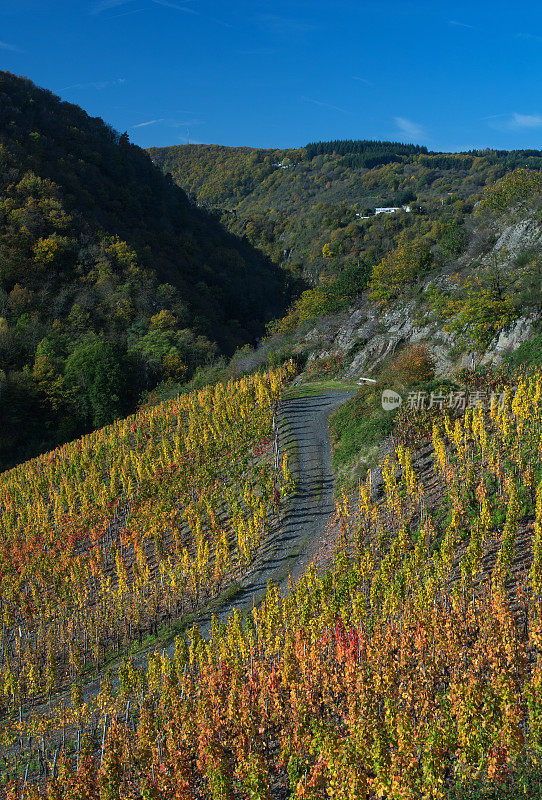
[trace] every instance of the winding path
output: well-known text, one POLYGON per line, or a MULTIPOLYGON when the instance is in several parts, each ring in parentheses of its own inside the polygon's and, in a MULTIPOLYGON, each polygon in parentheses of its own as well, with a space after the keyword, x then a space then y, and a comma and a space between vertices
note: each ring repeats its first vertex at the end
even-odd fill
MULTIPOLYGON (((320 395, 281 401, 279 408, 279 442, 281 450, 288 449, 293 457, 297 485, 295 494, 289 501, 281 520, 273 526, 235 596, 224 602, 216 614, 222 622, 235 610, 246 610, 263 598, 270 580, 281 586, 282 591, 287 591, 287 581, 290 574, 294 580, 302 573, 311 559, 315 548, 334 512, 331 448, 328 427, 328 417, 332 411, 352 396, 352 393, 332 391, 320 395)), ((83 701, 88 702, 98 694, 104 671, 82 687, 83 701)), ((204 636, 208 635, 211 622, 210 615, 204 615, 197 620, 204 636)), ((149 651, 141 651, 133 658, 136 667, 146 667, 149 651)), ((116 667, 112 665, 111 685, 113 690, 118 689, 119 681, 116 667)), ((68 692, 64 691, 55 696, 53 705, 68 701, 68 692)), ((50 704, 34 707, 34 713, 51 708, 50 704)), ((172 641, 163 649, 171 655, 175 645, 172 641)))
MULTIPOLYGON (((334 481, 328 423, 329 414, 354 394, 348 392, 334 391, 311 397, 283 400, 279 407, 279 438, 281 450, 288 449, 294 457, 294 469, 297 479, 297 490, 289 502, 284 517, 267 538, 249 572, 244 576, 238 593, 215 613, 220 621, 225 621, 234 609, 244 610, 261 600, 265 593, 269 579, 280 585, 285 591, 290 573, 294 580, 302 573, 310 561, 312 553, 311 545, 315 543, 334 513, 334 501, 333 497, 334 481)), ((205 635, 209 629, 211 618, 202 618, 199 622, 201 631, 205 635)))

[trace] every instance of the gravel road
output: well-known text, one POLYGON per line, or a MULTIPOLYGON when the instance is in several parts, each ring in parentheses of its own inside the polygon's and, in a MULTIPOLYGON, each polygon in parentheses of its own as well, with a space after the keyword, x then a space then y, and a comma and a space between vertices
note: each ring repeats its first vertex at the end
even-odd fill
MULTIPOLYGON (((298 481, 295 495, 290 499, 282 521, 267 537, 251 569, 244 577, 238 594, 217 612, 217 617, 224 622, 234 609, 244 610, 261 600, 265 593, 268 581, 272 580, 286 590, 289 574, 295 580, 304 570, 312 558, 314 546, 334 513, 333 491, 334 487, 328 419, 332 411, 352 397, 353 393, 335 391, 315 396, 281 401, 279 408, 279 440, 282 451, 289 449, 294 458, 294 471, 298 481)), ((211 619, 205 618, 200 621, 201 632, 205 635, 209 629, 211 619)))

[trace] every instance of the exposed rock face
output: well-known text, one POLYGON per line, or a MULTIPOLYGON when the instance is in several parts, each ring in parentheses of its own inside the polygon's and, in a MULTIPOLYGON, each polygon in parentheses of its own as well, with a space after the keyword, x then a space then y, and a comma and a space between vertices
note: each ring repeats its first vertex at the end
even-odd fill
POLYGON ((382 312, 372 306, 365 324, 357 328, 352 326, 352 319, 348 320, 345 329, 341 332, 342 342, 346 341, 351 350, 358 342, 359 346, 346 372, 347 379, 354 379, 365 374, 370 375, 384 359, 406 344, 418 344, 426 341, 431 347, 437 361, 437 368, 440 373, 446 373, 450 366, 446 360, 447 341, 448 337, 433 324, 417 320, 415 310, 409 303, 400 309, 390 309, 382 312))
MULTIPOLYGON (((443 331, 430 315, 427 305, 402 300, 383 310, 363 296, 352 309, 319 319, 313 326, 296 337, 295 350, 308 353, 308 365, 321 358, 341 355, 343 364, 340 377, 352 381, 375 372, 384 359, 406 345, 426 343, 436 361, 436 376, 447 377, 460 367, 470 368, 477 363, 499 365, 505 354, 513 351, 532 336, 537 319, 537 315, 523 316, 497 335, 483 355, 467 352, 458 353, 454 337, 443 331)), ((511 270, 518 255, 532 247, 542 247, 542 225, 531 217, 507 226, 495 240, 496 231, 490 232, 494 244, 482 259, 482 266, 489 267, 493 253, 502 253, 510 264, 511 270)), ((431 276, 430 281, 445 288, 452 274, 451 268, 439 275, 431 276)), ((460 271, 469 274, 472 260, 463 256, 460 271)), ((299 375, 298 382, 304 379, 299 375)))
MULTIPOLYGON (((426 343, 435 358, 437 376, 445 377, 461 366, 470 367, 475 363, 480 363, 480 354, 464 353, 459 355, 454 351, 455 339, 443 331, 430 317, 429 313, 412 302, 403 302, 387 309, 380 309, 363 298, 349 311, 320 321, 299 341, 300 349, 310 349, 309 363, 319 358, 340 354, 344 361, 343 377, 352 380, 364 375, 369 376, 384 359, 398 349, 409 344, 426 343)), ((523 252, 531 247, 542 246, 542 227, 535 219, 527 218, 510 225, 500 233, 490 253, 483 258, 482 264, 489 265, 492 253, 503 253, 511 263, 523 252)), ((509 328, 497 335, 481 359, 481 363, 499 365, 506 353, 511 352, 532 336, 537 315, 519 317, 509 328)), ((450 276, 444 274, 436 277, 436 283, 445 284, 450 276)))
POLYGON ((493 248, 495 252, 500 252, 506 250, 510 257, 514 257, 524 250, 536 244, 540 244, 541 240, 541 230, 539 225, 534 219, 525 219, 506 228, 499 237, 493 248))
POLYGON ((453 343, 452 339, 432 322, 425 319, 418 320, 414 303, 404 303, 401 308, 381 309, 363 299, 354 309, 337 316, 319 321, 315 327, 308 331, 300 342, 300 349, 310 349, 309 364, 318 359, 341 354, 344 362, 343 377, 351 381, 365 375, 369 376, 384 359, 406 344, 427 343, 436 359, 438 375, 447 375, 451 370, 453 365, 448 353, 453 343))
POLYGON ((342 354, 344 365, 341 376, 348 380, 355 380, 362 376, 370 376, 384 359, 405 345, 425 343, 435 358, 437 377, 447 377, 459 367, 472 367, 473 363, 492 364, 497 366, 502 363, 504 354, 513 351, 532 336, 537 317, 533 315, 519 318, 508 328, 500 332, 480 360, 480 354, 466 353, 459 355, 453 352, 455 343, 453 337, 440 329, 436 324, 425 319, 417 319, 415 310, 410 303, 400 309, 378 310, 375 306, 362 302, 357 308, 340 316, 321 320, 299 341, 299 349, 310 349, 309 364, 321 358, 342 354))
POLYGON ((436 376, 446 377, 459 367, 471 367, 474 359, 476 363, 500 365, 505 354, 513 351, 532 336, 537 317, 533 315, 519 318, 508 328, 500 332, 481 359, 479 354, 467 353, 458 356, 453 353, 454 338, 441 330, 433 323, 423 324, 415 320, 410 307, 379 313, 373 306, 366 314, 359 308, 345 316, 335 334, 329 337, 331 331, 320 328, 318 337, 316 328, 309 332, 304 339, 305 346, 310 343, 313 349, 309 359, 309 364, 319 358, 340 354, 346 356, 343 377, 351 381, 362 376, 369 376, 386 357, 405 345, 426 343, 436 362, 436 376), (318 350, 318 338, 323 348, 318 350))
POLYGON ((522 317, 516 320, 512 326, 500 332, 498 336, 491 344, 490 347, 483 357, 481 363, 486 364, 491 363, 497 365, 502 363, 504 354, 515 350, 532 336, 534 326, 537 320, 537 316, 533 315, 528 317, 522 317))

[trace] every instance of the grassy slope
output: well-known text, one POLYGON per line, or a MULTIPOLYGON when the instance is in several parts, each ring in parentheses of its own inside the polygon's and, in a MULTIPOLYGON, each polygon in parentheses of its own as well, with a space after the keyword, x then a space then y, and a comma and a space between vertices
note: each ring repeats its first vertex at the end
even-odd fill
POLYGON ((285 392, 284 399, 289 399, 313 396, 321 394, 327 391, 342 391, 346 392, 355 391, 360 387, 357 383, 351 383, 340 380, 325 380, 321 381, 308 381, 293 386, 285 392))

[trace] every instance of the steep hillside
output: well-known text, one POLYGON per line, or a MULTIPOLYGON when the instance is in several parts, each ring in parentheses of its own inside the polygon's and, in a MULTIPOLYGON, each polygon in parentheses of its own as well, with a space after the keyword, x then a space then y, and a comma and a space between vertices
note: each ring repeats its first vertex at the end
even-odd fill
POLYGON ((142 391, 167 378, 183 379, 218 351, 228 353, 261 333, 265 322, 282 310, 285 294, 283 274, 249 244, 227 233, 216 219, 197 207, 153 165, 147 154, 106 125, 27 80, 0 72, 0 399, 3 422, 0 433, 0 465, 13 458, 109 421, 132 407, 142 391))
POLYGON ((542 166, 542 151, 480 151, 459 154, 429 153, 425 148, 395 143, 356 141, 315 142, 297 150, 264 150, 203 145, 183 145, 149 150, 152 159, 199 203, 219 210, 224 224, 237 234, 242 234, 271 257, 311 284, 316 283, 321 275, 335 274, 355 264, 370 266, 396 244, 403 230, 428 234, 437 223, 443 230, 471 211, 473 198, 482 188, 518 166, 539 170, 542 166), (409 205, 413 208, 411 213, 401 211, 393 215, 373 215, 376 207, 409 205))
MULTIPOLYGON (((361 294, 350 267, 307 289, 255 350, 243 349, 226 369, 249 372, 268 362, 287 366, 188 394, 153 407, 0 476, 1 633, 0 680, 0 775, 8 800, 135 798, 289 799, 394 800, 541 800, 542 633, 542 350, 538 328, 542 299, 542 177, 539 171, 518 167, 472 197, 473 210, 443 228, 426 213, 427 227, 406 228, 367 270, 361 294), (327 380, 356 381, 362 373, 374 378, 337 411, 332 422, 336 466, 342 486, 333 520, 326 509, 333 483, 320 467, 303 478, 311 491, 292 505, 286 539, 291 547, 312 515, 316 563, 283 591, 270 583, 264 600, 222 621, 197 614, 226 588, 229 598, 255 555, 265 550, 278 502, 293 486, 289 463, 272 445, 276 402, 287 383, 289 400, 301 410, 295 392, 321 392, 327 380), (404 401, 391 412, 382 402, 385 388, 404 401), (290 385, 292 354, 304 371, 290 385)), ((315 438, 300 414, 286 428, 294 452, 298 437, 315 438)))
POLYGON ((431 394, 446 384, 447 394, 464 390, 467 382, 477 390, 487 382, 494 367, 504 374, 522 365, 528 368, 542 364, 542 174, 537 171, 518 167, 473 197, 473 210, 444 225, 427 213, 419 217, 427 227, 425 234, 413 227, 403 230, 396 244, 369 267, 362 264, 346 267, 303 292, 284 317, 269 326, 269 334, 256 349, 245 348, 227 367, 234 376, 268 364, 278 364, 293 358, 301 371, 294 383, 299 394, 333 388, 351 388, 362 376, 377 383, 361 387, 355 398, 342 408, 333 424, 336 443, 335 464, 341 484, 349 489, 364 479, 367 467, 375 464, 380 441, 391 429, 394 416, 381 406, 382 390, 392 389, 400 393, 405 405, 411 393, 420 394, 428 405, 431 394))
MULTIPOLYGON (((287 457, 278 464, 274 459, 276 403, 290 370, 286 368, 191 393, 140 412, 0 475, 0 607, 3 613, 1 673, 7 668, 21 675, 23 649, 32 662, 32 688, 24 699, 31 704, 55 690, 69 687, 75 674, 82 682, 120 652, 128 649, 164 624, 195 613, 239 580, 270 532, 281 498, 290 492, 292 482, 287 457), (24 648, 12 647, 17 633, 24 638, 24 648)), ((7 709, 0 696, 0 722, 7 709)))
MULTIPOLYGON (((70 660, 73 683, 71 704, 42 707, 38 715, 24 715, 36 681, 31 636, 20 671, 10 665, 24 648, 26 625, 8 641, 1 693, 5 713, 2 734, 7 797, 25 800, 114 797, 291 800, 377 800, 483 800, 541 800, 540 752, 542 596, 542 468, 540 447, 542 376, 538 373, 503 389, 489 406, 440 414, 421 448, 395 447, 383 464, 380 485, 361 483, 355 509, 344 496, 338 506, 338 547, 330 566, 322 575, 310 568, 285 597, 271 584, 264 602, 242 617, 237 613, 222 625, 215 619, 207 641, 196 626, 176 637, 174 654, 154 649, 145 672, 128 659, 118 668, 119 686, 115 691, 111 675, 104 675, 98 695, 83 702, 80 682, 86 671, 74 646, 70 660)), ((52 642, 45 667, 45 689, 54 683, 55 646, 52 642)))
POLYGON ((268 342, 268 347, 290 348, 291 354, 306 355, 314 376, 331 377, 336 371, 351 379, 363 371, 371 372, 383 367, 389 357, 403 345, 424 342, 431 348, 437 376, 445 376, 461 364, 500 364, 504 353, 513 349, 529 338, 542 309, 542 173, 533 170, 517 169, 508 173, 477 196, 474 211, 447 228, 439 237, 402 235, 398 246, 390 250, 368 270, 365 291, 354 294, 345 285, 346 271, 306 292, 293 304, 285 318, 273 325, 277 338, 268 342), (335 363, 328 363, 331 356, 339 358, 335 363))
MULTIPOLYGON (((387 388, 399 392, 405 404, 411 392, 422 396, 429 405, 431 393, 447 383, 447 394, 464 390, 466 382, 486 381, 493 366, 505 371, 520 364, 535 365, 542 363, 542 193, 541 156, 539 151, 491 152, 451 155, 418 152, 400 153, 396 146, 349 142, 317 143, 293 154, 278 168, 280 153, 246 150, 236 155, 230 148, 202 148, 191 153, 183 148, 168 151, 171 165, 180 152, 186 155, 191 180, 198 179, 198 161, 222 160, 226 177, 242 155, 246 176, 267 168, 277 187, 311 174, 317 180, 316 162, 327 163, 331 175, 347 152, 350 165, 344 179, 383 180, 385 171, 396 171, 403 176, 416 170, 426 198, 422 204, 411 201, 411 211, 377 215, 334 230, 319 259, 326 272, 314 275, 314 285, 301 293, 284 318, 270 325, 268 337, 255 352, 247 350, 235 361, 235 368, 253 370, 259 365, 295 358, 302 371, 295 382, 313 392, 338 381, 349 387, 363 375, 378 383, 360 389, 356 397, 339 411, 333 423, 336 468, 341 486, 351 490, 376 462, 380 442, 392 428, 393 415, 381 407, 381 394, 387 388), (375 166, 373 158, 388 161, 382 167, 375 166), (456 194, 449 197, 443 190, 454 187, 456 194), (432 178, 426 164, 434 164, 432 178), (449 379, 460 374, 460 383, 449 379)), ((307 224, 306 238, 297 244, 317 250, 329 233, 330 217, 326 218, 308 204, 292 215, 293 225, 307 224)), ((271 178, 263 178, 259 188, 254 188, 239 201, 239 208, 252 200, 271 178)), ((205 183, 201 190, 214 191, 220 183, 219 163, 214 182, 205 183)), ((271 224, 269 243, 276 247, 275 232, 271 224)), ((298 201, 290 196, 291 208, 298 201)))

